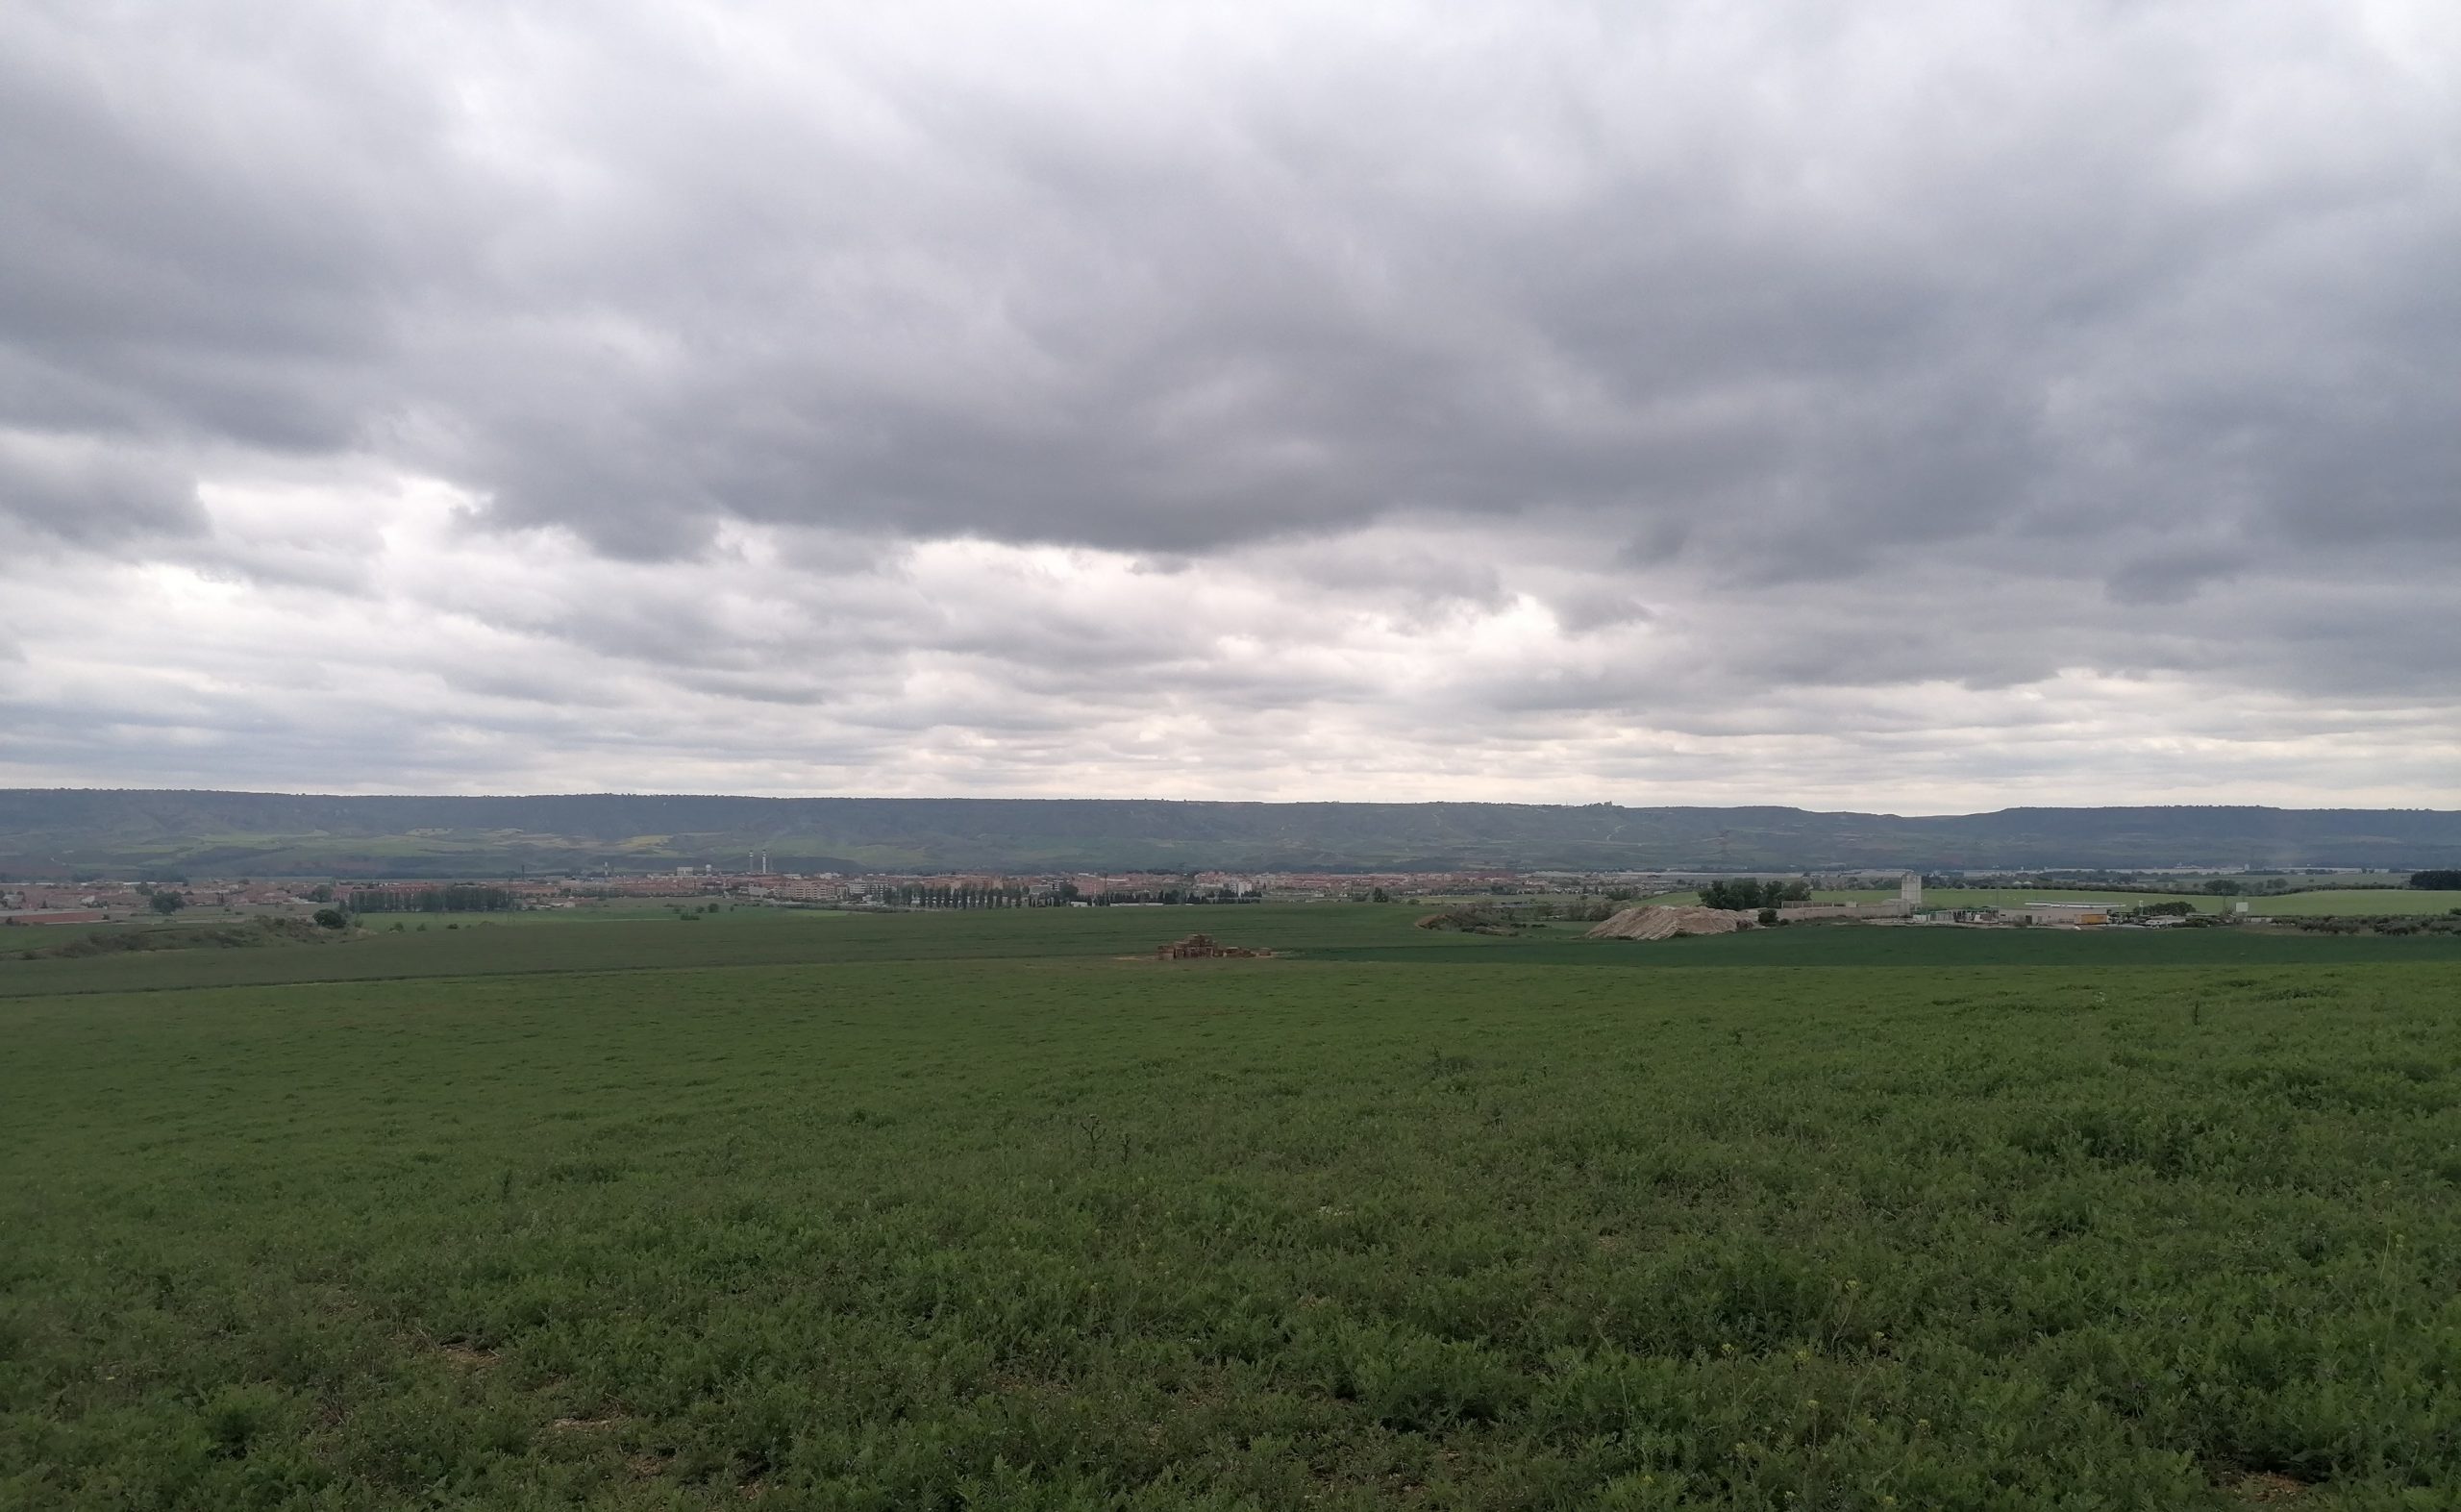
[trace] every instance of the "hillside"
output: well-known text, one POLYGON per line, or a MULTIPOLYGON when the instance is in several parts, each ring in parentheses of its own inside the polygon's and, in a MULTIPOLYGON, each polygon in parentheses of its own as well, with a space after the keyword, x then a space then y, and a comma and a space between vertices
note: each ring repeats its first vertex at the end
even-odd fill
POLYGON ((2288 810, 2255 807, 2014 808, 1975 815, 1919 817, 1810 811, 1788 807, 1642 807, 1488 804, 1242 803, 1088 800, 798 798, 605 794, 517 797, 331 796, 194 791, 0 789, 0 876, 177 873, 236 875, 451 876, 606 867, 636 871, 703 863, 737 868, 758 849, 780 870, 1129 869, 1742 868, 2342 865, 2414 867, 2461 862, 2461 813, 2432 810, 2288 810))

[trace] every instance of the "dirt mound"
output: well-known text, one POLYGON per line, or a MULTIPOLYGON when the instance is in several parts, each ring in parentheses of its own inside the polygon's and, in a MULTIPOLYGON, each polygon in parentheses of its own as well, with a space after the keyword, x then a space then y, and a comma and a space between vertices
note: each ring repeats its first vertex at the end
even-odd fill
POLYGON ((1681 935, 1719 934, 1755 927, 1753 915, 1744 912, 1695 906, 1637 905, 1621 910, 1586 931, 1585 938, 1646 940, 1659 940, 1681 935))

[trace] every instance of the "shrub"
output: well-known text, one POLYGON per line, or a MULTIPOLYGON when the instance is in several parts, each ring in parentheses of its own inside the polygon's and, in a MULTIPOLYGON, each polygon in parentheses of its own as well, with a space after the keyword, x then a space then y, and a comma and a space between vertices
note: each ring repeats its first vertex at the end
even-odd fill
POLYGON ((1500 910, 1484 905, 1462 905, 1425 916, 1415 922, 1419 929, 1492 934, 1508 934, 1515 927, 1500 910))
POLYGON ((216 1453, 227 1458, 246 1455, 251 1445, 276 1427, 282 1415, 283 1400, 277 1391, 262 1385, 225 1386, 215 1391, 202 1407, 203 1425, 216 1453))

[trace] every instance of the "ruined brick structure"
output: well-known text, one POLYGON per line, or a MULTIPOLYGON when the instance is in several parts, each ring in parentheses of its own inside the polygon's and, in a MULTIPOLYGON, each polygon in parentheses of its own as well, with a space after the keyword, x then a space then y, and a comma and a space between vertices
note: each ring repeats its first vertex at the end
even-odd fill
POLYGON ((1156 947, 1156 957, 1160 959, 1180 959, 1231 957, 1249 958, 1270 955, 1272 952, 1222 944, 1207 934, 1201 932, 1156 947))

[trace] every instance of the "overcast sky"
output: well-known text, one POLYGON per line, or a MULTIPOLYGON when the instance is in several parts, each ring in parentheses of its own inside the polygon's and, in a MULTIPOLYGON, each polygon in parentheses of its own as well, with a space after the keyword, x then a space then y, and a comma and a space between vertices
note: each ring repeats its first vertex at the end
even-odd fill
POLYGON ((1929 812, 2042 803, 2210 802, 2461 806, 2461 7, 2445 0, 1307 4, 327 4, 15 0, 0 10, 0 783, 484 792, 596 790, 1736 803, 1929 812))

